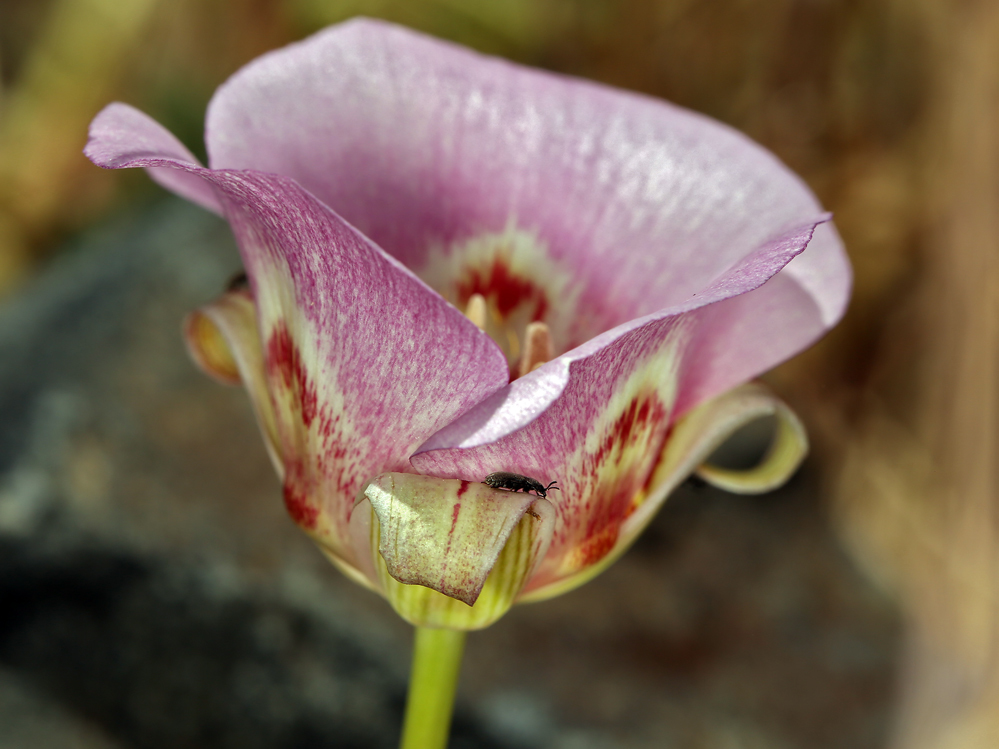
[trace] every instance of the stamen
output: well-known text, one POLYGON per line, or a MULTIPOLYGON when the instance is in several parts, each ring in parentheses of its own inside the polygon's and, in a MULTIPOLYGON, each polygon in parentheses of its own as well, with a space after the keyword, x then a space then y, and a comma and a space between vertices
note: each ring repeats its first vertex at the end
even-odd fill
POLYGON ((506 327, 505 330, 508 348, 510 357, 516 359, 520 354, 520 342, 515 332, 510 327, 506 327))
POLYGON ((466 317, 470 320, 481 330, 485 330, 488 312, 486 300, 483 295, 476 293, 469 297, 465 312, 466 317))
POLYGON ((549 327, 544 322, 533 322, 527 325, 525 333, 524 352, 519 362, 518 369, 518 377, 524 376, 554 357, 554 352, 549 327))

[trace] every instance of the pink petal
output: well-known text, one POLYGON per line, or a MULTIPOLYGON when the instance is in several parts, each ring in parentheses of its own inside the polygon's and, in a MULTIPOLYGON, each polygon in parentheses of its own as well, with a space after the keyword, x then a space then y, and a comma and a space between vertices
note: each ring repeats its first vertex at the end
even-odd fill
POLYGON ((222 208, 211 184, 196 175, 200 163, 178 139, 147 115, 127 105, 115 102, 105 107, 91 123, 89 140, 84 152, 94 163, 105 168, 119 168, 138 165, 141 160, 152 178, 166 188, 215 213, 222 213, 222 208))
POLYGON ((516 380, 429 439, 418 451, 420 462, 432 459, 424 453, 445 448, 470 448, 493 443, 528 425, 558 400, 582 364, 597 353, 605 357, 608 347, 630 346, 624 341, 638 341, 655 329, 665 337, 681 317, 689 331, 677 400, 680 408, 677 415, 699 401, 749 379, 805 347, 824 331, 813 300, 792 282, 787 282, 779 272, 806 248, 817 226, 813 222, 776 239, 685 302, 620 326, 559 357, 529 375, 516 380), (771 328, 786 321, 762 320, 760 325, 752 315, 737 314, 752 304, 764 311, 785 311, 769 301, 771 296, 786 297, 797 294, 788 306, 792 324, 797 323, 802 335, 782 338, 770 335, 771 328), (762 369, 758 370, 759 358, 745 355, 747 349, 754 353, 765 352, 762 369))
POLYGON ((755 493, 771 490, 783 484, 795 471, 807 452, 808 446, 804 428, 788 407, 756 382, 731 389, 717 398, 702 403, 674 422, 663 450, 657 458, 655 468, 633 506, 633 510, 619 527, 615 544, 602 559, 574 574, 537 576, 521 597, 521 601, 538 601, 562 594, 590 580, 616 561, 630 546, 676 487, 694 472, 715 486, 742 493, 755 493), (758 466, 744 471, 732 471, 711 466, 705 463, 716 448, 742 426, 759 417, 777 416, 778 425, 773 444, 758 466))
MULTIPOLYGON (((252 172, 209 171, 178 157, 175 152, 131 148, 125 130, 129 121, 116 110, 104 110, 87 151, 102 166, 174 167, 208 182, 217 195, 238 241, 256 301, 268 381, 285 473, 285 499, 295 520, 335 553, 351 561, 347 522, 357 494, 372 477, 388 470, 411 470, 407 457, 429 436, 507 382, 507 363, 495 343, 448 303, 290 179, 252 172)), ((143 119, 137 136, 146 137, 156 126, 143 119)))
MULTIPOLYGON (((572 277, 580 311, 568 343, 575 345, 628 320, 680 303, 772 238, 822 213, 808 189, 771 154, 727 126, 661 101, 515 65, 380 22, 361 19, 332 27, 302 42, 259 58, 232 77, 217 93, 209 109, 207 138, 212 167, 257 169, 291 176, 410 268, 422 269, 430 246, 448 246, 513 224, 535 234, 549 257, 572 277)), ((851 275, 835 231, 828 225, 816 234, 814 246, 789 266, 785 274, 813 300, 825 328, 843 313, 851 275)))
POLYGON ((765 328, 758 332, 737 313, 748 297, 763 297, 762 310, 790 289, 797 294, 802 314, 813 313, 812 330, 814 336, 823 330, 811 298, 776 274, 806 247, 815 227, 813 223, 771 242, 687 302, 621 326, 511 383, 429 440, 411 460, 420 472, 478 481, 494 470, 512 471, 546 482, 558 480, 562 492, 548 495, 556 510, 556 527, 547 558, 532 587, 570 576, 599 561, 617 545, 620 527, 635 510, 679 408, 690 406, 709 392, 721 391, 747 378, 745 349, 756 344, 773 356, 793 354, 789 343, 768 341, 765 328), (729 348, 710 344, 737 335, 751 338, 729 355, 729 348))

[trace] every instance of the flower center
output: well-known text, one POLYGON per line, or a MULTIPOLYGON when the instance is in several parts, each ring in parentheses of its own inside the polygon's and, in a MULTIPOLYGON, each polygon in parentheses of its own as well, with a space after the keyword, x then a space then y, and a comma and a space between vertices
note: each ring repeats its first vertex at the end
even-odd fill
POLYGON ((482 234, 446 247, 432 247, 419 276, 465 313, 481 329, 493 338, 507 357, 512 379, 522 376, 569 347, 578 294, 573 277, 562 264, 551 257, 546 246, 533 234, 510 225, 503 232, 482 234))
MULTIPOLYGON (((536 321, 528 324, 524 331, 523 342, 509 326, 505 326, 504 337, 517 357, 516 364, 511 366, 511 380, 524 376, 554 357, 554 349, 549 328, 544 322, 536 321)), ((476 293, 471 295, 466 306, 465 314, 478 327, 486 333, 490 318, 488 301, 480 294, 476 293)), ((507 352, 508 360, 512 354, 507 352)))

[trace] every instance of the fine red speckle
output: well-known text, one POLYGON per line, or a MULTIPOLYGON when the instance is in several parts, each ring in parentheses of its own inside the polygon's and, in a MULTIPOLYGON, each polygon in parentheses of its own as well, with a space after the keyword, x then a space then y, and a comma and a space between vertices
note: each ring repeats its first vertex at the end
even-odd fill
MULTIPOLYGON (((649 492, 652 488, 652 482, 656 468, 661 457, 654 461, 642 487, 642 492, 649 492)), ((666 430, 660 443, 663 449, 669 443, 677 422, 671 422, 666 430)), ((629 513, 638 507, 638 505, 633 505, 629 513)))
POLYGON ((588 476, 588 493, 595 505, 590 512, 580 534, 577 551, 579 563, 584 566, 597 562, 612 550, 617 540, 621 523, 633 510, 633 501, 652 466, 649 462, 653 452, 661 443, 659 435, 667 429, 668 411, 656 392, 646 392, 635 396, 610 427, 597 450, 586 459, 584 474, 588 476))
POLYGON ((542 321, 548 310, 548 300, 544 289, 532 280, 515 274, 510 269, 505 258, 499 255, 487 271, 468 268, 465 276, 458 284, 459 301, 464 305, 473 294, 481 294, 485 299, 493 301, 500 315, 506 318, 519 304, 534 302, 534 310, 531 321, 542 321))
POLYGON ((320 404, 316 384, 306 367, 301 351, 283 320, 275 325, 266 343, 265 363, 273 394, 291 406, 291 413, 286 415, 294 423, 287 425, 305 441, 290 440, 283 447, 286 469, 284 499, 287 510, 295 522, 307 530, 312 530, 316 527, 320 509, 313 501, 316 496, 326 497, 325 509, 334 521, 341 518, 346 522, 361 479, 371 473, 359 469, 357 453, 344 438, 340 413, 331 413, 328 407, 320 404), (303 434, 301 430, 309 430, 314 424, 316 430, 310 435, 303 434))
POLYGON ((303 492, 295 485, 290 482, 286 482, 284 488, 284 499, 287 511, 291 517, 297 524, 305 529, 310 530, 315 527, 318 516, 318 509, 311 504, 303 492))
MULTIPOLYGON (((648 432, 667 419, 668 413, 658 396, 654 393, 641 397, 636 397, 618 418, 610 429, 594 457, 594 466, 598 469, 617 447, 625 447, 634 439, 648 432)), ((620 461, 621 452, 617 454, 620 461)))
POLYGON ((279 379, 292 394, 294 405, 300 410, 303 422, 307 429, 311 425, 317 414, 318 403, 316 386, 309 377, 302 360, 301 351, 291 337, 286 324, 282 321, 276 325, 267 343, 266 352, 267 369, 272 378, 279 379))
POLYGON ((619 524, 615 523, 603 529, 601 533, 586 539, 580 547, 579 566, 583 568, 600 561, 613 549, 619 534, 619 524))

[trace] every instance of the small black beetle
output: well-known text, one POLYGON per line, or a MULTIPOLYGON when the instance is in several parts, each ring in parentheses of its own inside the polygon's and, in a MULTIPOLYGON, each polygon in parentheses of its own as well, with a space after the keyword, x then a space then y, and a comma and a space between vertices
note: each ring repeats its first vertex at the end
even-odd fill
POLYGON ((501 471, 488 474, 483 483, 495 489, 502 489, 514 492, 521 491, 528 493, 532 490, 539 496, 543 498, 547 498, 547 492, 551 490, 560 490, 554 481, 545 486, 535 479, 515 473, 501 471))

